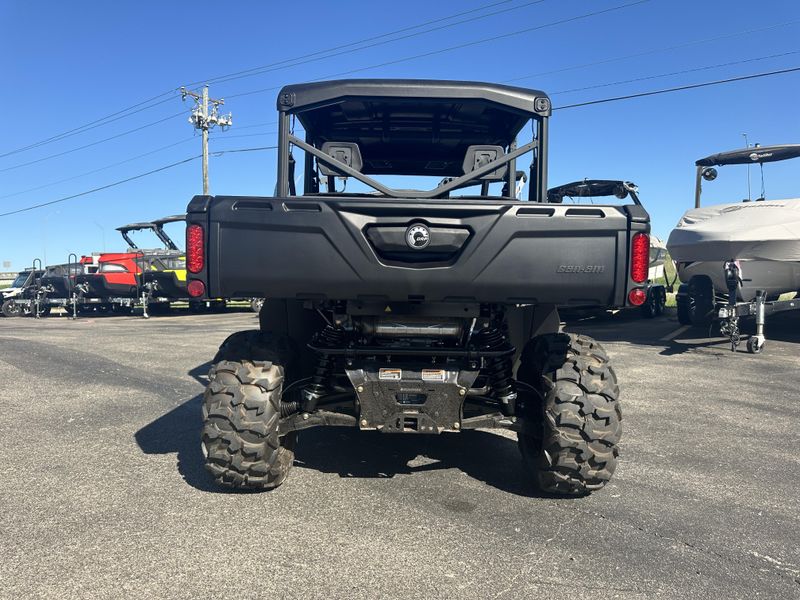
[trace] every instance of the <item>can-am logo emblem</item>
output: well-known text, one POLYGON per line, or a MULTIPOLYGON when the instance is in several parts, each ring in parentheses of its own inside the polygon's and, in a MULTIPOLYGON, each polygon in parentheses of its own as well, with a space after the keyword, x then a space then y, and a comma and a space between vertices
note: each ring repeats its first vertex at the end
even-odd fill
POLYGON ((427 247, 430 242, 430 230, 424 224, 416 224, 409 227, 406 232, 406 243, 410 248, 418 250, 427 247))

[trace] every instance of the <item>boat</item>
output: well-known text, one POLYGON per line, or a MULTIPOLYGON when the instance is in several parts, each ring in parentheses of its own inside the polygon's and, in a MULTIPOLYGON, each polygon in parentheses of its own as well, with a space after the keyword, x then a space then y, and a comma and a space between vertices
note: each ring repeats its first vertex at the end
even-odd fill
MULTIPOLYGON (((682 284, 677 295, 679 321, 684 324, 709 325, 716 318, 727 320, 722 332, 730 332, 734 350, 737 342, 738 325, 731 320, 744 315, 755 314, 755 304, 771 303, 768 312, 793 309, 774 302, 783 294, 800 290, 800 198, 774 199, 759 198, 701 207, 703 181, 713 181, 718 177, 717 166, 757 164, 761 167, 763 191, 763 164, 800 157, 800 144, 781 145, 751 147, 715 154, 696 161, 695 208, 685 213, 669 236, 667 247, 676 266, 682 284), (727 308, 722 308, 719 302, 727 302, 727 308)), ((763 347, 763 335, 757 334, 760 339, 753 342, 759 352, 759 340, 763 347)))
POLYGON ((686 212, 670 235, 667 245, 672 258, 676 263, 681 281, 688 282, 696 278, 708 278, 716 293, 727 294, 728 290, 724 267, 727 262, 737 262, 742 281, 737 291, 737 299, 741 301, 753 301, 758 290, 764 290, 769 298, 800 290, 800 198, 768 200, 761 198, 739 202, 700 207, 700 196, 703 179, 710 181, 717 177, 715 166, 753 163, 760 164, 800 157, 800 144, 740 149, 713 155, 696 161, 698 181, 695 208, 686 212))

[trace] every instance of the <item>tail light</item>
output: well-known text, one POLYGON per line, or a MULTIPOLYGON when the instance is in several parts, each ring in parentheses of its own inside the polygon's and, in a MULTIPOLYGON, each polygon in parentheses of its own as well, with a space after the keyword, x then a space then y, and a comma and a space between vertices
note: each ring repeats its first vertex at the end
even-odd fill
POLYGON ((631 279, 637 283, 644 283, 647 279, 649 268, 649 262, 650 244, 649 235, 644 233, 636 233, 633 237, 631 249, 631 279))
POLYGON ((198 273, 204 269, 204 232, 203 227, 197 224, 190 224, 186 230, 186 262, 187 270, 191 273, 198 273))
POLYGON ((634 306, 640 306, 644 304, 647 298, 646 292, 641 288, 634 288, 629 292, 628 299, 630 304, 634 306))
POLYGON ((205 287, 202 281, 198 280, 191 280, 187 285, 187 291, 190 297, 196 298, 202 296, 205 292, 205 287))

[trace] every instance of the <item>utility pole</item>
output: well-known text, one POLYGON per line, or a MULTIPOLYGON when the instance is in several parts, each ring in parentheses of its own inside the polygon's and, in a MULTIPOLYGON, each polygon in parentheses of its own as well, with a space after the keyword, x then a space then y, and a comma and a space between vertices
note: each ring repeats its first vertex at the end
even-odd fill
POLYGON ((211 99, 208 95, 208 86, 204 85, 201 95, 181 87, 182 100, 189 96, 195 101, 195 106, 189 118, 189 122, 197 129, 201 130, 202 138, 202 161, 203 195, 209 195, 208 171, 208 144, 209 132, 214 126, 219 125, 223 131, 232 125, 232 114, 218 115, 218 108, 224 104, 224 99, 211 99), (209 113, 209 103, 211 103, 211 110, 209 113))

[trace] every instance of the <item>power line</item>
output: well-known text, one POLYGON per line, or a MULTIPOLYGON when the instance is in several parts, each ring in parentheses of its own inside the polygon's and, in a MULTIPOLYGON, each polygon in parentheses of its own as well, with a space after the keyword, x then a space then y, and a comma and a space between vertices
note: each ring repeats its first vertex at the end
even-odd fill
MULTIPOLYGON (((572 104, 554 108, 553 110, 563 110, 657 95, 730 83, 761 78, 800 71, 800 66, 790 68, 735 77, 644 92, 572 104)), ((153 170, 83 192, 46 202, 3 213, 0 213, 0 217, 16 214, 83 196, 116 186, 157 173, 200 158, 200 154, 153 170)), ((265 146, 267 147, 249 148, 217 151, 213 154, 220 156, 227 153, 234 153, 264 150, 274 150, 278 146, 265 146)))
POLYGON ((104 143, 156 125, 175 118, 184 115, 184 111, 165 117, 161 119, 97 141, 64 151, 34 160, 1 169, 0 173, 9 171, 39 163, 68 154, 104 143))
POLYGON ((138 179, 184 164, 202 157, 198 155, 166 165, 156 169, 121 180, 82 192, 57 199, 2 213, 0 213, 0 217, 12 215, 63 202, 117 186, 138 179))
MULTIPOLYGON (((307 60, 318 55, 318 60, 331 57, 323 55, 347 48, 351 48, 448 20, 487 10, 500 5, 507 4, 516 0, 501 0, 478 8, 423 22, 418 24, 360 40, 273 63, 190 83, 186 87, 199 85, 203 83, 221 81, 240 76, 253 71, 299 61, 312 62, 307 60)), ((61 140, 107 124, 159 105, 172 99, 163 97, 179 92, 177 88, 162 93, 85 124, 38 141, 0 154, 1 158, 61 140)), ((447 25, 454 26, 466 22, 480 19, 546 1, 544 0, 535 0, 522 5, 491 13, 460 22, 447 25)), ((434 30, 417 33, 418 36, 434 30)), ((356 48, 352 51, 363 49, 369 46, 362 48, 356 48)), ((397 40, 387 40, 386 43, 397 40)))
POLYGON ((8 156, 61 140, 110 123, 159 105, 172 99, 168 98, 155 102, 164 96, 172 93, 176 90, 172 90, 155 96, 146 100, 130 106, 111 114, 83 125, 28 145, 0 154, 0 158, 8 156), (147 104, 147 106, 141 106, 147 104))
MULTIPOLYGON (((295 59, 287 60, 258 67, 227 76, 221 76, 210 81, 216 83, 222 83, 284 69, 319 61, 387 44, 412 38, 471 22, 506 13, 542 3, 548 0, 532 0, 523 4, 468 18, 435 27, 419 32, 412 33, 390 39, 367 44, 356 48, 350 48, 370 40, 341 46, 348 49, 305 60, 295 59)), ((442 20, 435 20, 425 24, 406 29, 416 29, 442 20)), ((400 33, 404 30, 389 34, 385 34, 371 39, 377 39, 400 33)), ((461 14, 466 14, 477 11, 473 10, 461 14)), ((314 56, 322 53, 316 53, 308 56, 314 56)))
POLYGON ((553 110, 563 110, 593 105, 613 102, 644 97, 712 86, 747 80, 755 79, 800 71, 800 66, 790 68, 766 72, 723 79, 656 90, 626 95, 607 98, 571 104, 553 108, 553 110))
MULTIPOLYGON (((369 66, 331 74, 315 79, 317 81, 397 64, 436 55, 501 39, 505 39, 543 29, 573 22, 625 9, 652 1, 653 0, 636 0, 632 2, 563 19, 498 35, 456 45, 369 66)), ((262 93, 279 89, 280 85, 226 96, 232 98, 262 93)))
POLYGON ((186 143, 196 138, 192 137, 166 145, 144 153, 89 171, 24 190, 0 196, 0 200, 13 197, 40 190, 51 186, 81 178, 93 174, 152 155, 161 151, 186 143))
POLYGON ((504 80, 504 83, 512 83, 518 81, 576 70, 649 55, 676 50, 698 45, 750 34, 763 32, 800 23, 800 19, 788 21, 757 28, 739 31, 733 33, 690 41, 675 45, 624 55, 609 58, 596 61, 569 66, 552 70, 538 72, 504 80))
MULTIPOLYGON (((88 190, 46 202, 36 204, 10 211, 0 213, 0 217, 8 216, 25 212, 63 202, 115 187, 120 185, 152 175, 198 159, 203 155, 196 155, 158 168, 88 190)), ((218 151, 213 153, 218 156, 229 153, 233 153, 248 152, 266 150, 274 150, 278 146, 266 146, 268 147, 248 148, 218 151)))
POLYGON ((606 83, 558 91, 547 94, 552 96, 613 86, 679 75, 703 71, 730 66, 743 64, 798 54, 800 50, 796 50, 787 52, 776 54, 711 65, 687 69, 665 73, 606 83))

